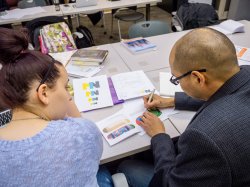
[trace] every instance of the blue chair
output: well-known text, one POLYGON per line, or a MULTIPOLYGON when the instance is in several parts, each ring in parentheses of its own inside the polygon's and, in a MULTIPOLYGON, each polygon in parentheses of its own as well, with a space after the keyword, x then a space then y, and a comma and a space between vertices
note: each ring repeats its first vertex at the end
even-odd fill
POLYGON ((154 36, 157 35, 166 34, 170 32, 170 30, 168 24, 162 21, 142 21, 144 22, 139 22, 135 24, 130 27, 128 32, 129 38, 144 37, 154 36))

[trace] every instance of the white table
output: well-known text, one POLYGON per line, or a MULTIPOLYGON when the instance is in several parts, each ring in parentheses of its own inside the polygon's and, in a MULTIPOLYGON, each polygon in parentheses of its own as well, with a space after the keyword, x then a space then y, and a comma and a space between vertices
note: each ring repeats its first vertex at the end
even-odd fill
POLYGON ((76 9, 75 4, 69 4, 69 6, 60 5, 62 11, 64 15, 69 15, 82 13, 87 14, 93 13, 99 11, 115 9, 128 7, 131 6, 135 6, 146 5, 146 19, 149 20, 150 10, 150 4, 153 3, 161 2, 161 0, 124 0, 114 1, 102 0, 98 0, 98 4, 94 6, 92 6, 77 8, 76 9))
MULTIPOLYGON (((157 45, 157 50, 149 51, 143 53, 134 54, 129 51, 120 43, 116 43, 112 44, 113 47, 127 65, 131 71, 141 70, 141 69, 145 71, 145 72, 149 72, 151 71, 169 67, 169 55, 172 48, 174 44, 178 39, 190 31, 181 31, 183 32, 178 32, 161 35, 157 36, 149 37, 146 39, 153 43, 157 45)), ((245 33, 240 33, 229 35, 228 36, 229 39, 236 45, 238 45, 246 47, 250 47, 250 25, 249 21, 244 21, 244 20, 240 22, 244 24, 245 24, 245 33)))
POLYGON ((178 39, 189 31, 182 31, 184 32, 179 32, 166 34, 157 36, 149 37, 146 39, 155 44, 156 44, 157 48, 158 49, 150 51, 144 52, 139 52, 138 54, 134 54, 129 51, 120 43, 116 43, 112 45, 117 52, 124 61, 128 66, 130 70, 134 71, 143 69, 146 73, 147 72, 164 68, 168 68, 169 66, 169 54, 174 44, 178 39))
POLYGON ((0 16, 0 25, 7 24, 18 23, 32 20, 36 18, 48 16, 68 16, 69 20, 69 24, 71 28, 72 27, 72 23, 70 15, 82 13, 87 14, 94 13, 100 11, 114 9, 127 7, 131 6, 135 6, 146 5, 146 20, 150 20, 150 4, 153 3, 161 2, 161 0, 124 0, 114 1, 102 0, 98 0, 98 4, 94 6, 85 7, 79 8, 75 8, 75 4, 68 4, 68 6, 63 5, 60 5, 60 10, 58 11, 55 10, 55 6, 54 5, 46 6, 41 7, 47 11, 45 12, 32 15, 24 16, 18 19, 2 19, 0 16))
MULTIPOLYGON (((150 137, 146 134, 142 136, 137 134, 111 147, 103 137, 103 153, 101 159, 101 164, 109 162, 131 155, 150 149, 150 137)), ((111 46, 111 44, 103 45, 97 47, 100 49, 105 49, 109 50, 109 54, 105 63, 104 68, 96 75, 101 75, 106 74, 107 76, 111 76, 118 73, 126 72, 130 71, 124 62, 120 57, 116 51, 111 46)), ((91 120, 95 122, 99 121, 115 113, 122 108, 122 104, 118 104, 111 107, 104 108, 96 110, 83 113, 82 114, 83 117, 91 120)), ((164 123, 166 128, 166 131, 172 138, 180 135, 172 123, 165 119, 164 123)), ((159 72, 155 71, 156 72, 151 72, 147 74, 150 79, 152 78, 152 81, 156 88, 159 89, 159 84, 156 83, 159 72)))
POLYGON ((250 21, 242 20, 243 21, 239 21, 245 25, 245 33, 240 33, 229 35, 228 36, 231 41, 236 45, 242 46, 250 48, 250 21))
POLYGON ((112 45, 113 44, 104 44, 106 45, 101 45, 93 48, 108 50, 109 52, 109 53, 103 65, 105 65, 104 66, 100 72, 96 75, 101 75, 106 74, 107 76, 111 76, 119 73, 128 72, 129 70, 129 68, 127 66, 116 52, 113 48, 112 45))
MULTIPOLYGON (((150 18, 150 4, 153 3, 161 2, 161 0, 120 0, 116 1, 102 0, 98 0, 98 1, 97 5, 84 7, 78 8, 75 7, 75 3, 68 4, 66 5, 62 4, 61 3, 60 8, 63 13, 63 15, 68 17, 68 21, 71 29, 73 28, 71 17, 71 15, 76 14, 81 14, 79 13, 86 14, 90 14, 95 13, 99 11, 102 11, 115 9, 124 8, 132 6, 135 6, 146 5, 146 20, 149 20, 150 18)), ((78 26, 79 24, 79 18, 77 18, 78 26)))
MULTIPOLYGON (((63 16, 63 15, 62 11, 57 11, 55 10, 55 6, 53 5, 49 5, 51 6, 44 6, 42 7, 46 12, 39 13, 31 15, 24 16, 18 19, 2 19, 0 16, 0 25, 7 24, 18 23, 32 20, 36 18, 50 16, 63 16)), ((11 12, 8 13, 11 14, 11 12)))

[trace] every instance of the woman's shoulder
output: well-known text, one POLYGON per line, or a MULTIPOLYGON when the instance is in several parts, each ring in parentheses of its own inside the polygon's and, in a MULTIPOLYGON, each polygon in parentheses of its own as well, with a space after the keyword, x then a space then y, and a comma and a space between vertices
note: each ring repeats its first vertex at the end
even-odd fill
POLYGON ((101 154, 102 146, 102 137, 101 133, 97 127, 95 123, 94 123, 89 120, 82 118, 73 118, 69 117, 62 120, 57 120, 49 122, 51 123, 50 126, 54 126, 54 131, 53 136, 55 140, 60 140, 60 141, 65 143, 70 142, 78 142, 82 147, 83 143, 85 145, 91 145, 95 147, 97 147, 96 146, 100 148, 100 152, 101 154))
POLYGON ((93 133, 97 133, 99 136, 99 130, 96 125, 96 124, 89 120, 82 118, 76 118, 68 117, 61 120, 56 120, 51 122, 51 123, 59 128, 59 129, 67 131, 75 131, 79 133, 84 132, 89 133, 89 132, 93 133))

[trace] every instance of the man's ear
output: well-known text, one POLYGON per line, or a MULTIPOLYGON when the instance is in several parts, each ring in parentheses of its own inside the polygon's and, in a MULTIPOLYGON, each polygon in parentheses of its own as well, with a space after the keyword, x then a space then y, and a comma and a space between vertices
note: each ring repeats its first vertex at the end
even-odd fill
POLYGON ((204 86, 206 81, 206 77, 200 72, 196 71, 192 71, 191 76, 194 82, 195 83, 201 85, 199 86, 204 86))
POLYGON ((47 105, 49 104, 48 91, 48 86, 46 84, 42 84, 38 89, 37 94, 39 99, 43 104, 47 105))

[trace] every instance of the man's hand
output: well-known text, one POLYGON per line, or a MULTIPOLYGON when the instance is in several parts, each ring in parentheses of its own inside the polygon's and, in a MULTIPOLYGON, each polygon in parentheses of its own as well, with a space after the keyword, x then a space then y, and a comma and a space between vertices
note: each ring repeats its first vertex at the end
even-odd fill
POLYGON ((148 103, 149 95, 143 97, 144 103, 145 108, 149 109, 162 108, 174 107, 174 98, 163 98, 158 95, 154 94, 153 97, 152 102, 148 103))
POLYGON ((139 122, 139 124, 146 132, 150 137, 152 137, 160 133, 165 133, 165 128, 163 123, 158 117, 153 114, 149 112, 144 112, 143 116, 139 117, 143 120, 139 122))

